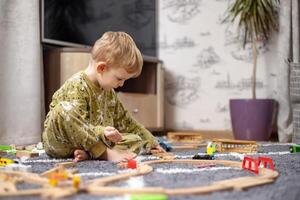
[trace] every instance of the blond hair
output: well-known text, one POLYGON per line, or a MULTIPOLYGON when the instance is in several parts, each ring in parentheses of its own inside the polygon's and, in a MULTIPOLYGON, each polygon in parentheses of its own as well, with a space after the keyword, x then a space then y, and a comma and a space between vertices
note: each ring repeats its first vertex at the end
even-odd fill
POLYGON ((123 32, 113 32, 109 31, 104 33, 101 38, 96 41, 91 51, 91 56, 93 60, 97 62, 102 61, 106 62, 109 67, 124 67, 126 71, 130 74, 135 74, 137 77, 141 72, 143 63, 143 59, 141 53, 137 47, 133 39, 127 33, 123 32))

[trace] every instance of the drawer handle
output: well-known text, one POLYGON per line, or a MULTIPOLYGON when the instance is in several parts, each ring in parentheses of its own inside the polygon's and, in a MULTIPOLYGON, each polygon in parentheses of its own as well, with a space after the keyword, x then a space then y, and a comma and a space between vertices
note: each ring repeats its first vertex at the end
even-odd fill
POLYGON ((139 109, 135 108, 134 110, 133 108, 133 113, 138 113, 139 111, 139 109))

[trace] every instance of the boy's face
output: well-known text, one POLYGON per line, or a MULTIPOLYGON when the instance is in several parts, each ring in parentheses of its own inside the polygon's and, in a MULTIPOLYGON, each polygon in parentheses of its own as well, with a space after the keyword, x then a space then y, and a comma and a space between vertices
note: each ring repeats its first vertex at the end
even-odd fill
POLYGON ((123 67, 115 68, 108 68, 106 65, 102 70, 98 70, 98 74, 97 78, 99 85, 106 90, 115 89, 119 87, 122 87, 125 81, 133 77, 135 75, 133 74, 129 74, 123 67))

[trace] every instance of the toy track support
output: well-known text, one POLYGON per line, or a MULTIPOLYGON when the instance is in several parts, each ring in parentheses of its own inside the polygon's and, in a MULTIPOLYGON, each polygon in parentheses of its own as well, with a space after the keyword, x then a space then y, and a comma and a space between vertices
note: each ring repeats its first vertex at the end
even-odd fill
POLYGON ((274 166, 272 158, 268 157, 259 157, 258 160, 258 166, 260 166, 262 164, 264 168, 268 168, 267 167, 269 163, 269 168, 273 170, 274 170, 274 166))
POLYGON ((247 170, 251 171, 257 174, 258 174, 258 165, 259 167, 258 161, 257 159, 246 156, 245 156, 242 163, 242 168, 246 169, 247 170))

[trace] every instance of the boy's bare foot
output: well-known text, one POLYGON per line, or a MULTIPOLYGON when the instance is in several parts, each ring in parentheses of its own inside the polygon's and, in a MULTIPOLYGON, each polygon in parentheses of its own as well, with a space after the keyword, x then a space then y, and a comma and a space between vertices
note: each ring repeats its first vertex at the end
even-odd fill
POLYGON ((89 158, 89 155, 83 150, 78 149, 74 151, 74 158, 73 162, 77 162, 81 161, 86 160, 89 158))
POLYGON ((127 161, 133 159, 137 156, 136 154, 128 151, 124 151, 112 149, 107 148, 105 152, 101 155, 100 159, 101 159, 114 162, 118 162, 127 161))

